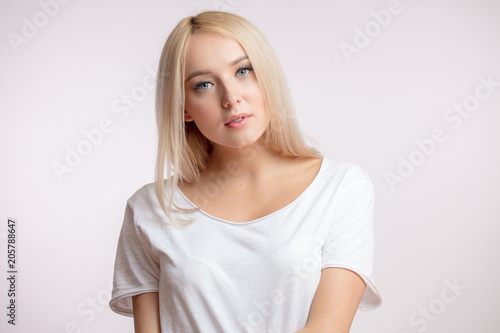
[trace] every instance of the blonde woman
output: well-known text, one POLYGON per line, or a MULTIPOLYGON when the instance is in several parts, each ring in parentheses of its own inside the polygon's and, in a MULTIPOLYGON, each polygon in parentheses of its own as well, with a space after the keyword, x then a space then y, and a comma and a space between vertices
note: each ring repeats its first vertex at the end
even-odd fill
POLYGON ((277 58, 263 35, 245 19, 233 14, 221 12, 205 12, 182 20, 169 35, 161 56, 157 81, 157 117, 159 136, 156 182, 142 187, 128 200, 116 258, 113 293, 110 305, 115 312, 134 317, 135 331, 141 333, 164 332, 284 332, 348 332, 357 309, 373 309, 380 305, 381 299, 372 277, 373 245, 373 186, 365 171, 357 165, 330 160, 305 144, 296 123, 286 82, 277 58))

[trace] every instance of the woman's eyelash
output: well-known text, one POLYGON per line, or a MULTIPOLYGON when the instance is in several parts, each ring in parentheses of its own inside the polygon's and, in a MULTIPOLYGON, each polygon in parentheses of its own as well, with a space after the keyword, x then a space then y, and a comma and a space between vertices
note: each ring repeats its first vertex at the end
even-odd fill
POLYGON ((212 83, 207 81, 203 81, 198 83, 197 83, 194 88, 194 90, 196 90, 200 91, 208 89, 208 87, 204 88, 202 88, 203 85, 208 84, 214 84, 212 83))
MULTIPOLYGON (((207 85, 208 84, 212 85, 214 84, 208 81, 203 81, 198 83, 197 83, 193 89, 197 91, 202 91, 208 89, 208 87, 203 88, 203 85, 207 85)), ((253 71, 253 68, 250 66, 243 66, 236 71, 237 74, 243 70, 252 71, 253 71)))
POLYGON ((244 66, 240 68, 237 70, 237 74, 238 73, 243 70, 253 71, 253 68, 250 66, 244 66))

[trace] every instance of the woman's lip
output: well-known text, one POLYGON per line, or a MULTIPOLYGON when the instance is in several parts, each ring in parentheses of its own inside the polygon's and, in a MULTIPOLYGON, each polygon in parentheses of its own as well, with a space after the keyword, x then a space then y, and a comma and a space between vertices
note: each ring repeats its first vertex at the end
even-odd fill
POLYGON ((240 118, 246 118, 250 117, 250 115, 242 113, 240 113, 230 117, 225 123, 225 125, 227 125, 233 121, 240 118))
POLYGON ((242 116, 237 118, 234 120, 241 118, 242 118, 241 121, 237 122, 230 122, 224 125, 226 126, 233 129, 237 129, 241 128, 246 125, 250 118, 249 116, 242 116))

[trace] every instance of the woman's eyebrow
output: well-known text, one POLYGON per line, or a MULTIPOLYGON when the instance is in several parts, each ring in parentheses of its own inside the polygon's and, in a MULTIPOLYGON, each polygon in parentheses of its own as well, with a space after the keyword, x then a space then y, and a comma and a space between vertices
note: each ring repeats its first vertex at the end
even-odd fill
MULTIPOLYGON (((200 75, 211 74, 211 72, 209 71, 195 71, 190 74, 185 81, 186 84, 190 79, 200 75)), ((244 55, 239 57, 230 63, 231 67, 243 61, 248 59, 248 55, 244 55)))
POLYGON ((248 59, 248 56, 246 55, 244 55, 240 57, 235 60, 231 63, 231 66, 234 66, 240 62, 244 60, 248 59))

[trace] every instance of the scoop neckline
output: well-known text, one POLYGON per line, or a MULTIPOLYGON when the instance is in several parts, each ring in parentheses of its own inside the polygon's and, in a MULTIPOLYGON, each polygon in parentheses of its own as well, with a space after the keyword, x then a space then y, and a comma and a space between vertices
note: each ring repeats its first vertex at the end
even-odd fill
POLYGON ((290 203, 275 211, 266 215, 253 220, 248 221, 238 222, 232 221, 214 216, 210 214, 199 208, 183 193, 177 185, 176 186, 177 191, 186 202, 194 208, 198 208, 197 213, 198 212, 213 220, 233 225, 244 225, 253 224, 269 218, 276 215, 294 205, 304 196, 309 192, 312 187, 314 187, 323 171, 324 167, 326 163, 326 158, 322 156, 320 167, 317 173, 311 182, 301 194, 290 203))

